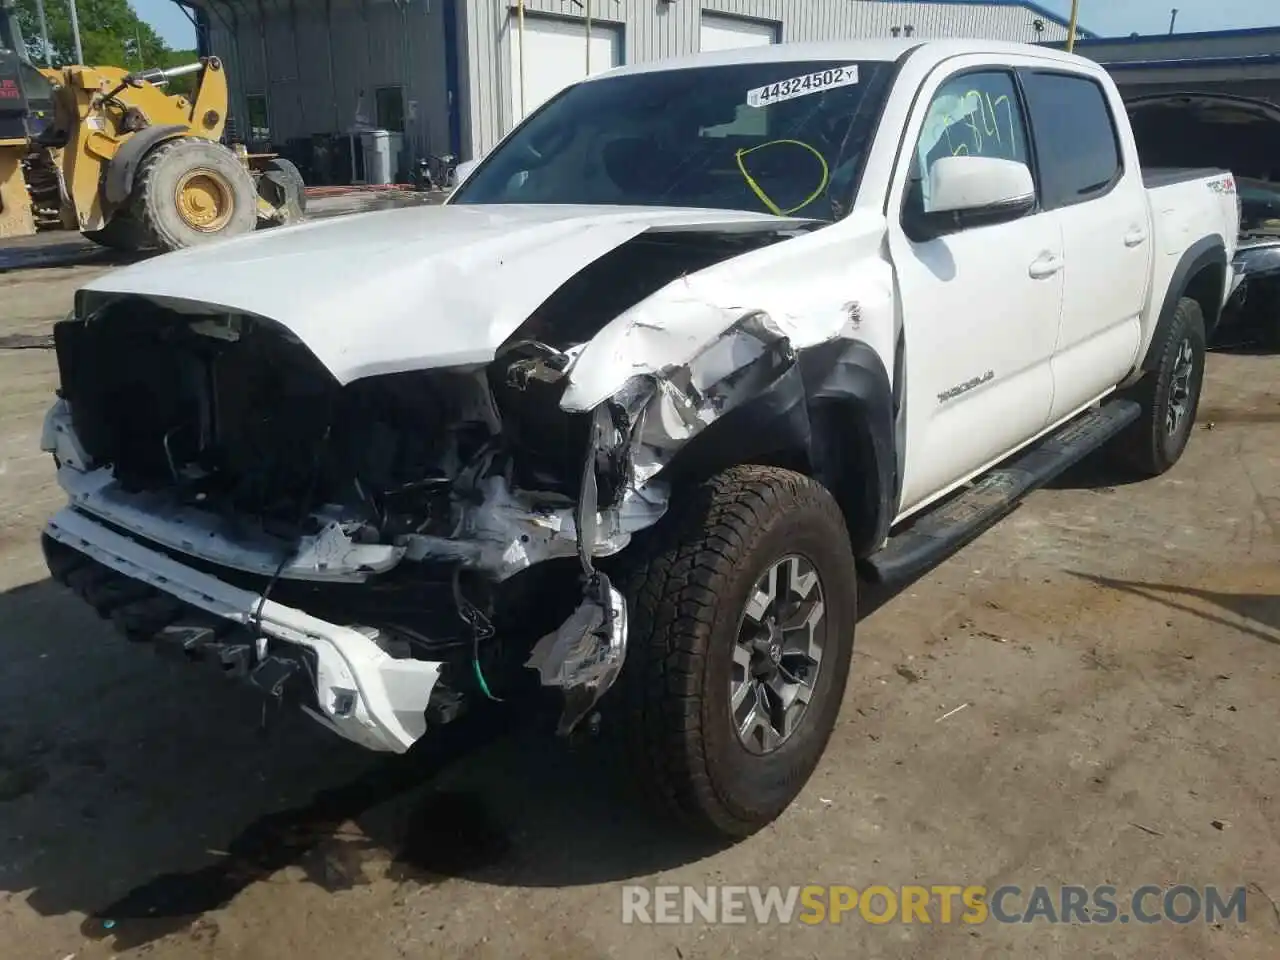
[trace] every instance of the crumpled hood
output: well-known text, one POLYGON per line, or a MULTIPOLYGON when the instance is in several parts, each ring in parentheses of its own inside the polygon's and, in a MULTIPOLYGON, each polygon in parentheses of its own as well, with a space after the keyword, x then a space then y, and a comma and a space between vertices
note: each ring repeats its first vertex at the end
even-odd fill
POLYGON ((78 307, 83 310, 112 295, 141 295, 186 312, 243 313, 269 318, 296 335, 340 383, 379 374, 489 362, 498 348, 550 294, 581 269, 642 232, 656 228, 710 228, 756 222, 787 226, 801 221, 750 212, 637 207, 449 205, 402 208, 310 222, 180 251, 111 272, 82 287, 78 307))

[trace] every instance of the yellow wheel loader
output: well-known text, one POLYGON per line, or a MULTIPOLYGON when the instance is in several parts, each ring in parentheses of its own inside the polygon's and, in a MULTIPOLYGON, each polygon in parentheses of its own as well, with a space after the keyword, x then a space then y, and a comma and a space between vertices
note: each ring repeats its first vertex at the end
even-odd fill
MULTIPOLYGON (((6 44, 0 32, 0 236, 32 233, 39 227, 75 228, 97 243, 120 250, 174 250, 300 218, 305 210, 305 186, 295 165, 274 155, 254 155, 222 144, 229 95, 222 63, 215 57, 172 69, 131 72, 120 68, 75 66, 38 70, 27 60, 21 43, 6 44), (196 74, 195 91, 191 97, 167 94, 163 87, 175 77, 196 74)), ((11 38, 16 32, 16 18, 9 17, 11 38)), ((8 12, 0 8, 0 25, 8 12)))

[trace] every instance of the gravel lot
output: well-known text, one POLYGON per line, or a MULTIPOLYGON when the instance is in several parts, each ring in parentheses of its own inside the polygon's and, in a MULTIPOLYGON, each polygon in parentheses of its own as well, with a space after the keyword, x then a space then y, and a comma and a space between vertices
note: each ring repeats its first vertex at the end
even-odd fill
POLYGON ((380 758, 349 747, 295 715, 273 718, 264 736, 256 697, 127 643, 46 576, 37 543, 41 522, 61 502, 37 435, 56 380, 49 325, 69 311, 75 287, 111 265, 76 239, 55 239, 0 248, 0 769, 0 952, 17 960, 150 956, 182 958, 421 957, 503 958, 954 957, 1276 958, 1280 947, 1280 839, 1275 828, 1280 771, 1280 358, 1235 350, 1212 355, 1200 424, 1184 461, 1161 481, 1125 486, 1092 463, 1040 494, 980 541, 896 597, 865 597, 854 671, 838 727, 821 767, 796 805, 773 827, 734 848, 709 850, 645 820, 606 776, 595 743, 570 748, 517 721, 461 732, 419 758, 380 758), (1247 922, 1129 925, 882 924, 624 926, 621 921, 622 883, 658 884, 1115 885, 1123 896, 1143 884, 1248 887, 1247 922))

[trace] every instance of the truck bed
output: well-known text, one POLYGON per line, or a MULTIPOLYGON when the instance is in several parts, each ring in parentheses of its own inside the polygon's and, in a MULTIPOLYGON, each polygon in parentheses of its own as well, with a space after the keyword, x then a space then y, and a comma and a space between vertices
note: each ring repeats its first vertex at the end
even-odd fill
POLYGON ((1143 184, 1149 189, 1157 188, 1195 180, 1219 177, 1227 175, 1229 171, 1219 168, 1186 168, 1164 167, 1147 168, 1143 167, 1143 184))

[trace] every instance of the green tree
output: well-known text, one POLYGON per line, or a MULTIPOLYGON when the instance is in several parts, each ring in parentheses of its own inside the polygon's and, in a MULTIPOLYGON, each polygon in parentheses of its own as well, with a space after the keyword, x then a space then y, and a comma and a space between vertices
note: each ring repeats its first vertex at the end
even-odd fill
MULTIPOLYGON (((150 25, 139 18, 128 0, 77 0, 77 11, 85 66, 115 66, 133 70, 170 67, 192 63, 198 58, 195 50, 171 50, 150 25)), ((68 0, 45 0, 45 15, 48 28, 53 67, 75 63, 68 0)), ((37 66, 45 66, 35 0, 16 0, 19 23, 30 58, 37 66)), ((165 89, 169 94, 193 95, 195 78, 189 75, 173 79, 165 89)))
MULTIPOLYGON (((140 19, 128 0, 77 0, 77 12, 84 64, 94 66, 117 66, 134 69, 168 65, 172 52, 151 26, 140 19)), ((73 64, 75 59, 68 0, 44 0, 53 66, 73 64)), ((30 58, 39 66, 45 65, 35 0, 17 0, 18 18, 30 58)))

